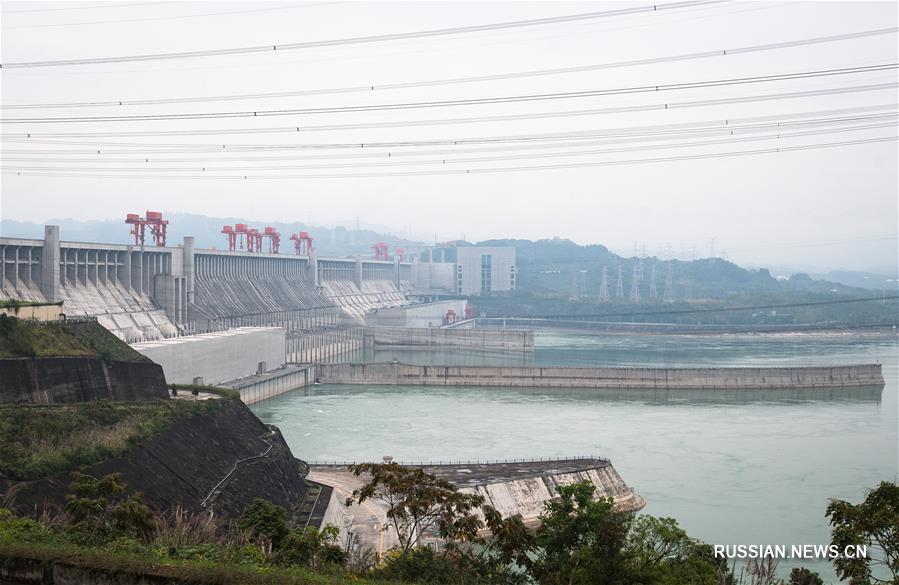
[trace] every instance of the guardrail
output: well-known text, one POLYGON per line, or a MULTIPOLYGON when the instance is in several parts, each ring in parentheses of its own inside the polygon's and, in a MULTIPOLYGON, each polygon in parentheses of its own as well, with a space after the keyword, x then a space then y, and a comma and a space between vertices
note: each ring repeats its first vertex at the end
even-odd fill
MULTIPOLYGON (((388 461, 403 466, 427 467, 436 466, 479 465, 488 465, 522 463, 556 462, 569 461, 599 461, 609 465, 611 461, 607 458, 591 455, 584 456, 555 457, 543 458, 533 458, 485 460, 469 459, 470 460, 426 461, 422 460, 416 461, 388 461)), ((384 461, 350 461, 306 460, 308 467, 345 467, 366 463, 384 463, 384 461)))

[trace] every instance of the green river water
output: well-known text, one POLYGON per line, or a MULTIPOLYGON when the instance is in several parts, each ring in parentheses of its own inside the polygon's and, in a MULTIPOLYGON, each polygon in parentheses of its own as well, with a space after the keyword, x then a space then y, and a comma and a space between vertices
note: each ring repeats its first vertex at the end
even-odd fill
MULTIPOLYGON (((880 362, 884 367, 885 387, 831 390, 630 392, 552 389, 542 390, 465 387, 416 387, 321 385, 294 391, 251 406, 262 420, 279 426, 296 456, 308 460, 379 460, 387 454, 402 462, 551 457, 594 454, 610 458, 624 480, 648 501, 645 513, 676 518, 692 536, 716 544, 829 544, 829 529, 824 513, 829 497, 858 501, 881 480, 896 480, 899 463, 897 440, 897 355, 899 347, 895 338, 818 337, 807 335, 777 337, 635 336, 602 336, 538 332, 533 353, 426 352, 388 348, 353 358, 384 361, 395 358, 408 363, 477 365, 482 364, 700 366, 815 365, 880 362)), ((811 566, 829 580, 835 579, 827 562, 785 560, 780 567, 811 566)))

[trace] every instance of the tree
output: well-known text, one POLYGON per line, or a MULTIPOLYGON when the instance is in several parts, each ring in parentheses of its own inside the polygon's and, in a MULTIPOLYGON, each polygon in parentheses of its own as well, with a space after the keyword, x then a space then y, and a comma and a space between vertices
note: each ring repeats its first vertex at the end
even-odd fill
POLYGON ((830 519, 831 531, 831 544, 839 549, 841 556, 833 561, 838 578, 849 581, 851 585, 899 584, 899 485, 892 482, 881 482, 878 487, 870 491, 862 503, 855 505, 842 500, 830 500, 825 515, 830 519), (853 549, 858 546, 867 546, 867 556, 863 558, 843 554, 849 548, 853 549))
POLYGON ((824 581, 819 574, 803 567, 792 569, 788 583, 788 585, 824 585, 824 581))
POLYGON ((254 498, 244 511, 237 524, 240 529, 252 532, 255 537, 260 539, 268 554, 272 549, 278 547, 282 540, 288 533, 287 512, 284 508, 261 498, 254 498))
POLYGON ((580 482, 557 488, 559 498, 545 503, 545 512, 541 516, 542 525, 537 531, 536 540, 541 552, 532 569, 533 576, 541 583, 547 584, 620 585, 629 585, 627 561, 624 551, 628 533, 632 520, 632 515, 615 511, 612 498, 593 499, 595 488, 591 482, 580 482))
POLYGON ((630 564, 633 583, 688 583, 692 585, 717 585, 727 574, 726 561, 719 563, 715 562, 708 546, 692 538, 671 518, 657 518, 647 515, 641 515, 633 521, 627 539, 626 552, 630 564))
POLYGON ((347 506, 373 499, 386 505, 388 523, 382 529, 392 526, 398 535, 400 554, 405 554, 418 545, 423 533, 434 530, 441 538, 461 541, 472 540, 483 525, 473 511, 485 501, 477 494, 460 493, 452 484, 418 468, 406 467, 393 463, 384 464, 364 463, 349 467, 356 477, 367 474, 367 481, 361 488, 354 490, 351 497, 346 499, 347 506))

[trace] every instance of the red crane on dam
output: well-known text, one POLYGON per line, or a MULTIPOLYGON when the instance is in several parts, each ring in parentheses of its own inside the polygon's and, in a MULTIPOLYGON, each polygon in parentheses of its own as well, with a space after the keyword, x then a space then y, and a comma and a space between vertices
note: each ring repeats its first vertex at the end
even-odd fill
POLYGON ((261 252, 261 238, 269 238, 269 253, 278 254, 280 245, 280 235, 276 228, 270 226, 266 226, 260 235, 258 251, 261 252))
POLYGON ((247 231, 247 252, 252 253, 261 251, 262 243, 262 235, 257 228, 249 228, 247 231))
POLYGON ((164 219, 161 212, 151 211, 147 210, 145 218, 137 214, 126 214, 125 223, 135 226, 129 231, 135 238, 135 244, 144 247, 147 227, 149 229, 154 245, 163 248, 166 244, 166 231, 169 221, 164 219))
POLYGON ((395 250, 395 255, 399 258, 400 262, 403 262, 405 258, 406 252, 405 248, 401 247, 397 247, 395 250))
POLYGON ((249 230, 247 224, 239 223, 234 226, 234 231, 239 244, 238 248, 242 250, 244 247, 244 239, 246 236, 247 242, 247 247, 250 251, 250 245, 249 241, 250 239, 249 230))
POLYGON ((297 234, 292 234, 290 238, 294 243, 295 253, 297 255, 308 255, 312 252, 313 246, 313 239, 308 232, 302 231, 297 234))
POLYGON ((226 235, 228 240, 228 247, 229 251, 236 251, 237 239, 237 233, 232 226, 228 225, 222 227, 221 233, 226 235))
POLYGON ((374 256, 375 260, 389 260, 389 253, 387 244, 383 242, 378 242, 371 247, 375 252, 374 256))

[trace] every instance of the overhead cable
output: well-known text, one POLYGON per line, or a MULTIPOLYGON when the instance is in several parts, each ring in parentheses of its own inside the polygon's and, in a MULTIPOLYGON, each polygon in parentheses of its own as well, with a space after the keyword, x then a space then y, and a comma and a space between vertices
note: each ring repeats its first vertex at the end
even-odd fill
POLYGON ((26 68, 99 64, 223 56, 351 45, 471 33, 486 31, 536 26, 568 22, 589 20, 641 13, 648 13, 720 3, 727 0, 690 0, 668 4, 639 6, 607 11, 584 13, 554 17, 419 31, 337 39, 246 47, 164 53, 41 61, 4 63, 0 64, 0 68, 26 68))
POLYGON ((899 68, 899 63, 894 62, 868 66, 806 71, 778 74, 665 84, 661 84, 569 92, 498 96, 452 100, 443 100, 361 105, 329 106, 310 108, 224 112, 204 112, 110 116, 19 118, 0 119, 0 123, 7 124, 82 123, 201 119, 239 118, 322 114, 419 109, 514 103, 609 96, 684 90, 814 78, 892 70, 899 68))
POLYGON ((256 175, 248 174, 226 175, 173 175, 151 174, 110 174, 24 171, 4 170, 4 175, 30 176, 81 177, 90 178, 162 179, 241 180, 256 179, 273 180, 296 179, 347 179, 416 176, 463 175, 509 172, 535 171, 590 167, 597 167, 646 164, 769 154, 890 142, 896 142, 897 137, 893 136, 786 147, 662 157, 611 161, 600 161, 507 167, 482 168, 370 173, 256 175))
POLYGON ((890 34, 899 33, 899 26, 850 33, 744 47, 607 63, 476 76, 384 84, 369 84, 353 86, 293 91, 211 96, 169 98, 52 103, 10 104, 0 105, 0 109, 40 109, 63 108, 108 107, 225 101, 236 101, 254 99, 269 99, 360 92, 365 92, 439 86, 466 83, 483 82, 564 74, 665 63, 758 52, 890 34))

